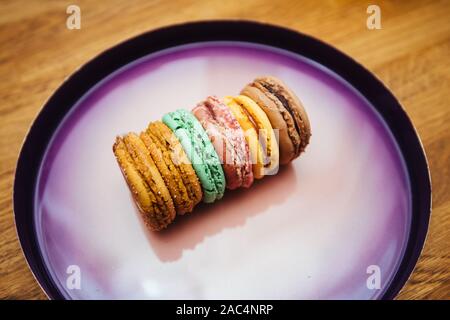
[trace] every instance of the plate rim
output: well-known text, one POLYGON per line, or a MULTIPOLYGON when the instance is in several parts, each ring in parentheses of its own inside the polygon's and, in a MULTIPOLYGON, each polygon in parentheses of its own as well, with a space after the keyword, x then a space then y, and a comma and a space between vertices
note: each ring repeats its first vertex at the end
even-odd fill
POLYGON ((431 212, 432 196, 430 172, 422 142, 411 120, 403 107, 388 88, 371 72, 352 58, 330 45, 320 40, 292 29, 272 24, 248 20, 202 20, 171 25, 148 31, 124 41, 102 52, 84 64, 67 78, 53 93, 44 104, 27 132, 18 157, 14 178, 13 195, 13 210, 16 232, 26 261, 33 275, 47 296, 52 299, 65 299, 49 271, 42 256, 37 239, 34 215, 34 199, 39 170, 49 142, 65 115, 70 112, 78 100, 96 84, 125 65, 147 55, 173 47, 188 44, 215 41, 239 41, 271 46, 305 57, 324 66, 341 77, 369 101, 380 115, 392 134, 404 160, 409 178, 412 213, 407 245, 397 271, 380 299, 393 299, 400 292, 412 273, 421 254, 426 239, 431 212))

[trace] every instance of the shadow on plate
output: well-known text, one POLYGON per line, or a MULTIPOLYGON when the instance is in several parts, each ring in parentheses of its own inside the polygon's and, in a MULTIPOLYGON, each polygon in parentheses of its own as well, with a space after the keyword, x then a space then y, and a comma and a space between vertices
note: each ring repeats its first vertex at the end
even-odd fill
POLYGON ((181 258, 184 250, 192 250, 209 236, 217 234, 226 229, 237 228, 246 224, 248 218, 264 213, 269 207, 277 203, 283 202, 289 195, 289 190, 293 190, 296 184, 296 175, 292 164, 281 168, 276 176, 268 176, 261 180, 257 180, 249 189, 227 190, 224 198, 213 204, 207 204, 201 203, 195 208, 193 212, 181 216, 177 216, 174 222, 165 230, 158 232, 152 232, 146 229, 142 222, 142 226, 145 230, 149 242, 155 253, 162 262, 170 262, 175 261, 181 258))

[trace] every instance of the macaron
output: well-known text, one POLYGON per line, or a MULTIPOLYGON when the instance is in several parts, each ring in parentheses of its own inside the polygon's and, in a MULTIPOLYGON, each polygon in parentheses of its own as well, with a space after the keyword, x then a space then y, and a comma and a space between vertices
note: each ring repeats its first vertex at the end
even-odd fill
POLYGON ((175 207, 168 189, 160 173, 143 141, 134 133, 130 133, 123 137, 117 137, 113 147, 113 151, 126 181, 145 222, 150 229, 156 231, 162 230, 170 224, 174 219, 176 214, 175 207))
POLYGON ((224 101, 239 123, 244 132, 245 137, 250 151, 250 155, 252 166, 253 175, 255 179, 261 179, 264 175, 264 155, 261 144, 259 142, 258 138, 258 134, 256 126, 251 119, 251 116, 236 101, 230 96, 224 98, 224 101))
POLYGON ((173 112, 168 113, 163 116, 162 121, 171 129, 182 145, 200 181, 203 193, 203 202, 207 203, 211 203, 222 198, 225 190, 226 183, 220 160, 215 150, 202 126, 194 116, 187 110, 180 109, 173 112))
POLYGON ((247 96, 256 102, 265 113, 270 121, 273 128, 278 131, 279 135, 280 159, 280 164, 286 164, 299 156, 305 149, 309 142, 311 131, 309 119, 302 104, 296 95, 280 80, 274 77, 267 76, 257 78, 252 82, 244 87, 240 94, 247 96))
POLYGON ((248 97, 242 95, 225 97, 225 102, 243 129, 248 143, 253 163, 253 174, 256 179, 260 179, 266 175, 273 175, 278 172, 279 164, 279 153, 277 139, 270 122, 264 111, 260 108, 258 104, 248 97))
MULTIPOLYGON (((173 156, 181 156, 178 154, 173 154, 172 150, 179 150, 176 144, 180 144, 169 128, 158 120, 157 122, 150 123, 146 131, 141 133, 140 137, 146 146, 164 181, 171 195, 177 214, 183 214, 187 212, 191 212, 193 208, 201 199, 201 188, 197 177, 190 163, 182 163, 178 161, 173 162, 173 156), (180 166, 184 166, 183 170, 180 166)), ((181 150, 185 156, 184 151, 181 150)))
POLYGON ((241 187, 249 187, 253 182, 253 176, 249 148, 242 129, 239 123, 228 107, 215 96, 211 96, 197 105, 192 111, 193 115, 197 118, 205 130, 222 164, 226 180, 226 187, 229 189, 235 189, 241 187))

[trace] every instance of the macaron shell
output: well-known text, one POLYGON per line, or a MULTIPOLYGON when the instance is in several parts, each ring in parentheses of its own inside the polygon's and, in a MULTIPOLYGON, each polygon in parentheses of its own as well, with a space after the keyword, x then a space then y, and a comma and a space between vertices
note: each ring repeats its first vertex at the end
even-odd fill
POLYGON ((207 203, 214 202, 216 197, 216 188, 212 176, 203 163, 202 157, 198 153, 195 146, 188 129, 184 128, 185 124, 179 115, 178 116, 176 111, 164 115, 162 119, 163 123, 167 125, 174 133, 180 142, 192 165, 201 184, 203 193, 203 201, 207 203))
POLYGON ((181 109, 164 115, 162 121, 174 132, 184 149, 201 183, 203 192, 203 201, 207 203, 211 203, 223 196, 225 185, 225 179, 218 156, 201 125, 194 116, 187 111, 181 109))
POLYGON ((153 209, 154 210, 143 216, 146 222, 152 230, 160 230, 166 227, 174 220, 176 213, 172 199, 168 190, 155 164, 152 159, 148 150, 142 140, 135 133, 129 133, 123 139, 129 154, 134 161, 134 165, 140 175, 146 183, 154 196, 153 203, 153 209))
POLYGON ((228 143, 230 147, 234 152, 236 156, 235 170, 240 171, 241 181, 242 179, 241 186, 249 188, 253 181, 253 175, 251 165, 249 148, 242 128, 230 109, 226 106, 224 102, 214 96, 210 96, 206 101, 211 106, 211 110, 216 120, 221 123, 225 130, 228 143))
POLYGON ((154 196, 148 186, 135 167, 134 162, 128 152, 124 142, 121 137, 117 137, 115 142, 113 146, 113 151, 120 168, 125 179, 140 211, 146 214, 150 213, 154 211, 153 204, 156 200, 154 196))
POLYGON ((254 179, 260 179, 264 177, 264 163, 263 151, 258 139, 258 135, 255 127, 252 122, 249 118, 247 114, 243 109, 231 96, 228 96, 223 99, 239 123, 241 127, 244 132, 244 136, 247 142, 249 148, 250 156, 250 160, 252 164, 252 169, 254 179))
POLYGON ((242 182, 241 177, 235 169, 233 164, 235 155, 230 153, 232 152, 227 145, 223 132, 223 128, 216 122, 209 109, 204 105, 199 105, 192 110, 193 115, 195 116, 202 125, 208 136, 215 150, 219 157, 226 179, 226 186, 230 189, 234 189, 240 186, 242 182))
POLYGON ((299 135, 300 133, 301 143, 298 152, 297 157, 304 151, 309 142, 311 135, 311 127, 308 115, 302 103, 296 94, 286 85, 279 79, 271 76, 267 76, 269 77, 265 77, 266 81, 270 81, 275 84, 277 84, 282 87, 283 95, 285 99, 289 101, 294 111, 294 115, 293 118, 300 130, 299 135))
POLYGON ((267 116, 257 103, 250 98, 243 95, 234 96, 234 100, 249 113, 259 130, 258 135, 263 142, 263 150, 265 159, 264 164, 264 175, 273 175, 277 173, 279 168, 279 149, 276 136, 272 128, 272 126, 267 116))
POLYGON ((291 122, 293 127, 293 122, 291 117, 287 112, 281 113, 276 105, 272 100, 268 98, 264 92, 257 88, 248 86, 241 91, 241 94, 246 96, 250 98, 254 101, 263 109, 270 121, 273 126, 273 128, 278 129, 279 139, 280 156, 280 160, 281 164, 286 164, 294 157, 295 153, 295 148, 289 136, 287 122, 284 118, 288 119, 291 118, 291 122))
POLYGON ((217 97, 211 96, 192 110, 193 115, 198 119, 207 133, 222 163, 228 189, 235 189, 242 186, 249 187, 253 181, 253 175, 251 168, 248 146, 243 133, 242 129, 228 107, 223 104, 217 97))
POLYGON ((279 80, 272 77, 258 77, 251 85, 259 89, 274 103, 276 108, 279 111, 286 122, 288 135, 291 139, 295 149, 295 154, 297 154, 301 143, 300 133, 297 127, 299 124, 300 119, 297 110, 297 105, 292 96, 288 93, 286 85, 279 80))
POLYGON ((183 214, 192 211, 193 204, 188 195, 187 191, 177 170, 171 160, 167 150, 164 145, 160 144, 151 131, 147 133, 143 131, 140 135, 140 137, 150 152, 150 154, 160 173, 169 191, 175 207, 178 214, 183 214))
POLYGON ((279 79, 272 77, 259 77, 241 91, 241 93, 253 99, 264 111, 268 117, 274 129, 278 129, 279 136, 280 156, 280 160, 281 164, 287 164, 295 158, 299 156, 309 142, 310 130, 308 117, 301 103, 294 93, 279 79))
POLYGON ((211 172, 215 187, 217 191, 216 200, 222 199, 225 190, 226 184, 225 176, 223 170, 220 160, 215 150, 202 126, 198 121, 192 114, 192 113, 184 109, 180 109, 179 113, 186 123, 191 130, 192 137, 198 142, 199 142, 198 146, 200 146, 200 154, 203 158, 203 163, 205 163, 209 172, 211 172))
MULTIPOLYGON (((192 204, 192 209, 185 212, 191 212, 194 207, 201 201, 202 193, 200 182, 181 144, 175 135, 165 124, 160 121, 156 121, 151 123, 150 123, 147 129, 147 133, 151 132, 154 137, 155 137, 160 148, 166 150, 165 154, 170 157, 170 163, 174 166, 169 169, 174 170, 176 175, 181 178, 181 182, 184 186, 188 196, 192 204)), ((179 214, 183 214, 180 211, 179 214)))

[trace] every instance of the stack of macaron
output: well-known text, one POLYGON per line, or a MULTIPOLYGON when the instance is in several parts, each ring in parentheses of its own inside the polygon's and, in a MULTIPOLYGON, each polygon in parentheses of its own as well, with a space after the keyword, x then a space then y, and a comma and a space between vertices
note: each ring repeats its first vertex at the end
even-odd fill
POLYGON ((222 198, 226 189, 249 188, 255 180, 278 173, 279 164, 287 164, 301 154, 309 142, 311 134, 308 117, 301 103, 294 93, 280 80, 274 77, 259 77, 249 84, 236 96, 228 96, 221 99, 214 96, 208 97, 190 111, 181 109, 165 114, 161 120, 150 123, 146 130, 139 134, 131 133, 117 137, 113 146, 113 150, 124 177, 146 224, 152 230, 157 231, 166 228, 179 215, 191 212, 200 201, 211 203, 222 198))

